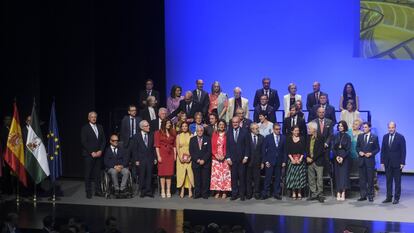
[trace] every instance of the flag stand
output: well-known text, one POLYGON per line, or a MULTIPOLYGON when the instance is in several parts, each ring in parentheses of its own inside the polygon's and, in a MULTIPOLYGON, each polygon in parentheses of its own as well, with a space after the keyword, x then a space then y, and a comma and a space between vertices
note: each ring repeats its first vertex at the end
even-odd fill
POLYGON ((20 200, 19 187, 20 186, 19 181, 16 176, 16 205, 19 205, 20 204, 20 200))
POLYGON ((38 185, 34 184, 34 189, 33 198, 33 202, 36 203, 37 199, 37 186, 38 185))
POLYGON ((55 189, 56 185, 56 181, 52 182, 52 195, 48 200, 53 202, 58 201, 60 201, 60 198, 58 197, 56 197, 56 187, 55 189))

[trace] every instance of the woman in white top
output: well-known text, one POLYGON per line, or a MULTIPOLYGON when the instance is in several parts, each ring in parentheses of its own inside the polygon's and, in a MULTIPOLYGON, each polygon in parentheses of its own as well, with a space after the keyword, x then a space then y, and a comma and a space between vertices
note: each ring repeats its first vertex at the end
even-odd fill
POLYGON ((284 106, 285 118, 289 116, 289 109, 291 105, 295 105, 297 100, 301 100, 301 95, 297 94, 297 88, 296 84, 292 83, 290 83, 288 87, 288 94, 284 96, 284 106))
POLYGON ((267 120, 268 116, 267 112, 263 111, 260 111, 258 115, 259 115, 259 118, 260 122, 258 123, 259 129, 259 133, 265 137, 273 132, 272 130, 273 128, 273 123, 267 120))
POLYGON ((355 120, 360 119, 360 115, 359 111, 356 110, 354 103, 352 100, 349 100, 346 106, 346 109, 342 110, 341 115, 341 120, 345 121, 347 124, 352 126, 355 120))

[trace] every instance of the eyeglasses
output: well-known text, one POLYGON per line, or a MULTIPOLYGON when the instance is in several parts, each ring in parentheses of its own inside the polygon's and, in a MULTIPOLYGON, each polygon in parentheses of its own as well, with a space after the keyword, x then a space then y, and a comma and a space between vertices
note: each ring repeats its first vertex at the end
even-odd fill
POLYGON ((149 127, 149 125, 143 125, 143 127, 149 127))
POLYGON ((112 140, 112 139, 109 141, 114 142, 118 142, 120 140, 112 140))

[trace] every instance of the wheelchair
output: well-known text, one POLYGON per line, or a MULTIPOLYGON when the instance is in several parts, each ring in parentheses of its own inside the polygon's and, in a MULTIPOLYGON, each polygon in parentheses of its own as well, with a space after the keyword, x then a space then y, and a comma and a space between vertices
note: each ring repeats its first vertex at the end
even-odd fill
MULTIPOLYGON (((124 193, 117 193, 113 184, 111 175, 108 172, 106 168, 102 173, 101 178, 101 189, 106 199, 110 199, 115 198, 119 199, 126 198, 133 198, 134 196, 134 187, 132 176, 130 171, 128 179, 126 186, 125 191, 124 193)), ((120 185, 121 183, 122 177, 122 173, 118 173, 118 181, 120 185)))

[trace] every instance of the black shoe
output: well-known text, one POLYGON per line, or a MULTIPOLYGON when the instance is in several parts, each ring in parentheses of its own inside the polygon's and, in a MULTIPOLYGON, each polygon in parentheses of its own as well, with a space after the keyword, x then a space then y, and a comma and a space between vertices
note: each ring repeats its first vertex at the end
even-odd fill
POLYGON ((318 198, 318 200, 320 203, 324 203, 325 202, 325 198, 321 196, 321 197, 318 198))
POLYGON ((151 198, 154 198, 154 195, 151 193, 144 195, 151 198))
POLYGON ((146 195, 143 193, 141 193, 140 196, 140 198, 144 198, 146 195))
POLYGON ((273 198, 278 200, 282 200, 282 197, 279 195, 274 195, 273 198))
POLYGON ((313 201, 318 199, 318 197, 316 196, 311 197, 313 196, 311 196, 306 199, 308 201, 313 201))
POLYGON ((399 204, 399 200, 397 199, 396 199, 391 203, 395 205, 398 204, 399 204))
POLYGON ((261 198, 260 194, 255 194, 254 197, 256 200, 260 200, 261 198))
POLYGON ((249 200, 252 199, 253 196, 251 195, 247 195, 246 198, 247 199, 249 200))
POLYGON ((392 199, 391 198, 387 198, 381 203, 385 203, 383 204, 387 203, 391 203, 392 201, 392 199))
POLYGON ((92 198, 92 194, 91 193, 87 193, 86 196, 87 199, 91 199, 92 198))
POLYGON ((246 199, 246 197, 245 196, 241 196, 240 199, 240 201, 245 201, 246 199))
POLYGON ((369 202, 374 202, 374 200, 371 196, 369 199, 369 202))
POLYGON ((261 200, 265 200, 269 198, 269 196, 267 195, 262 195, 261 198, 261 200))
POLYGON ((195 196, 192 198, 197 199, 201 198, 201 195, 193 195, 195 196))
POLYGON ((230 200, 233 201, 238 199, 238 197, 236 196, 231 196, 230 200))
POLYGON ((204 196, 201 198, 205 199, 208 199, 208 196, 204 196))
POLYGON ((358 201, 366 201, 368 199, 366 197, 362 197, 358 199, 356 200, 358 201))
POLYGON ((96 191, 94 195, 99 197, 103 197, 104 195, 102 192, 98 191, 97 193, 96 191))

